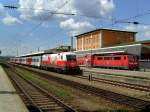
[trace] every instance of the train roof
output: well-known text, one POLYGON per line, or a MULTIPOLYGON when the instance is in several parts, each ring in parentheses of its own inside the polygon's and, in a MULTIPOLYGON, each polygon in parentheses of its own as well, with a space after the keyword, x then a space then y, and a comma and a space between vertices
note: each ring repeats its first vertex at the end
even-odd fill
POLYGON ((18 56, 16 57, 21 57, 34 56, 38 56, 46 53, 43 51, 38 52, 30 53, 18 56))
POLYGON ((34 56, 38 56, 43 55, 46 54, 44 55, 49 54, 76 54, 73 52, 66 52, 56 53, 52 52, 46 53, 48 52, 40 51, 42 52, 38 52, 26 54, 24 55, 16 56, 16 58, 23 57, 34 56))

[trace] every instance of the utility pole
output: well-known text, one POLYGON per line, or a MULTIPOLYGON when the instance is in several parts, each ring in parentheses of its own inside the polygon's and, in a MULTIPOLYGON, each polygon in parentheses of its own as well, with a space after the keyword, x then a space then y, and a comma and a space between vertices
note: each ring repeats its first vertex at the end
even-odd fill
POLYGON ((40 51, 40 47, 38 47, 38 53, 40 51))
POLYGON ((73 48, 73 36, 71 36, 71 49, 70 49, 72 52, 73 48))

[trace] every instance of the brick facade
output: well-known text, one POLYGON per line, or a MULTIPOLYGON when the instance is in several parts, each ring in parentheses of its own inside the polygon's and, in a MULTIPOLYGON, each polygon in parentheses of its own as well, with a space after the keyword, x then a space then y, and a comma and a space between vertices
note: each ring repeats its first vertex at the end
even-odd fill
POLYGON ((98 29, 100 30, 97 30, 89 32, 76 36, 77 37, 76 40, 77 44, 76 42, 76 50, 86 50, 100 48, 112 46, 114 46, 118 44, 133 42, 135 42, 135 32, 120 31, 116 30, 102 29, 98 29))

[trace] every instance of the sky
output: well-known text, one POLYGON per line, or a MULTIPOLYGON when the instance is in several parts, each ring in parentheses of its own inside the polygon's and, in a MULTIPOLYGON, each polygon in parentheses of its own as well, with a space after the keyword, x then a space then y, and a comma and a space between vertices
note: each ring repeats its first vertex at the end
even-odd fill
POLYGON ((143 40, 150 40, 150 7, 149 9, 150 0, 0 0, 0 49, 3 53, 0 55, 7 56, 15 56, 38 51, 38 49, 43 50, 60 46, 61 45, 70 45, 71 37, 89 31, 100 28, 106 28, 122 30, 133 31, 138 32, 136 36, 138 41, 143 40), (17 9, 12 9, 4 8, 3 5, 10 5, 17 6, 17 9), (140 24, 133 24, 133 22, 137 22, 140 24))

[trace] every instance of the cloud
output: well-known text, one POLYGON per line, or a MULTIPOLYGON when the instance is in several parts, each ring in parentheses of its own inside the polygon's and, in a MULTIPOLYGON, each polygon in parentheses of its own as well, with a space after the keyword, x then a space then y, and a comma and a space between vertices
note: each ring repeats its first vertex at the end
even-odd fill
POLYGON ((78 34, 87 30, 88 28, 88 30, 93 28, 94 26, 88 22, 86 21, 79 21, 81 22, 77 21, 79 22, 76 21, 72 18, 69 19, 61 22, 60 25, 61 27, 66 29, 71 30, 71 34, 74 35, 78 34))
MULTIPOLYGON (((142 34, 143 34, 144 37, 149 38, 150 38, 150 26, 148 25, 135 25, 131 24, 127 26, 125 26, 125 28, 126 30, 138 32, 142 34)), ((143 38, 142 36, 141 38, 143 38)))
POLYGON ((87 16, 99 17, 103 17, 101 18, 108 16, 110 14, 111 14, 115 7, 113 1, 114 0, 92 0, 92 2, 85 0, 75 0, 71 1, 73 2, 73 8, 74 6, 77 11, 77 13, 80 13, 87 16))
POLYGON ((82 14, 86 16, 101 17, 110 17, 107 15, 110 15, 114 9, 115 6, 114 5, 113 0, 93 0, 92 2, 85 0, 52 0, 54 1, 46 0, 29 0, 23 1, 25 0, 20 0, 19 3, 20 7, 19 11, 21 12, 21 17, 25 19, 50 19, 53 17, 51 16, 58 17, 64 17, 64 15, 54 15, 50 13, 50 11, 55 12, 55 11, 59 12, 74 13, 82 14), (33 9, 37 9, 38 10, 33 10, 33 9))
POLYGON ((66 15, 56 14, 52 14, 51 12, 70 13, 74 13, 77 15, 83 15, 86 17, 98 17, 99 19, 104 18, 109 19, 111 16, 111 14, 114 10, 115 6, 113 0, 92 0, 92 2, 87 0, 19 0, 20 9, 19 10, 21 14, 20 17, 27 20, 36 20, 51 21, 55 20, 59 23, 60 23, 61 28, 63 28, 67 29, 73 33, 81 32, 85 31, 89 28, 93 27, 93 26, 90 21, 91 20, 85 21, 77 20, 78 16, 77 16, 74 18, 66 15))
POLYGON ((19 3, 20 7, 19 11, 21 12, 21 18, 26 19, 42 20, 49 20, 52 16, 53 15, 49 12, 54 11, 55 11, 57 6, 58 6, 58 5, 60 1, 58 2, 58 0, 56 0, 58 4, 55 3, 55 0, 52 1, 48 0, 29 0, 23 1, 25 0, 20 0, 19 3))
POLYGON ((2 19, 2 22, 7 25, 21 24, 23 23, 18 19, 12 16, 8 15, 2 19))

